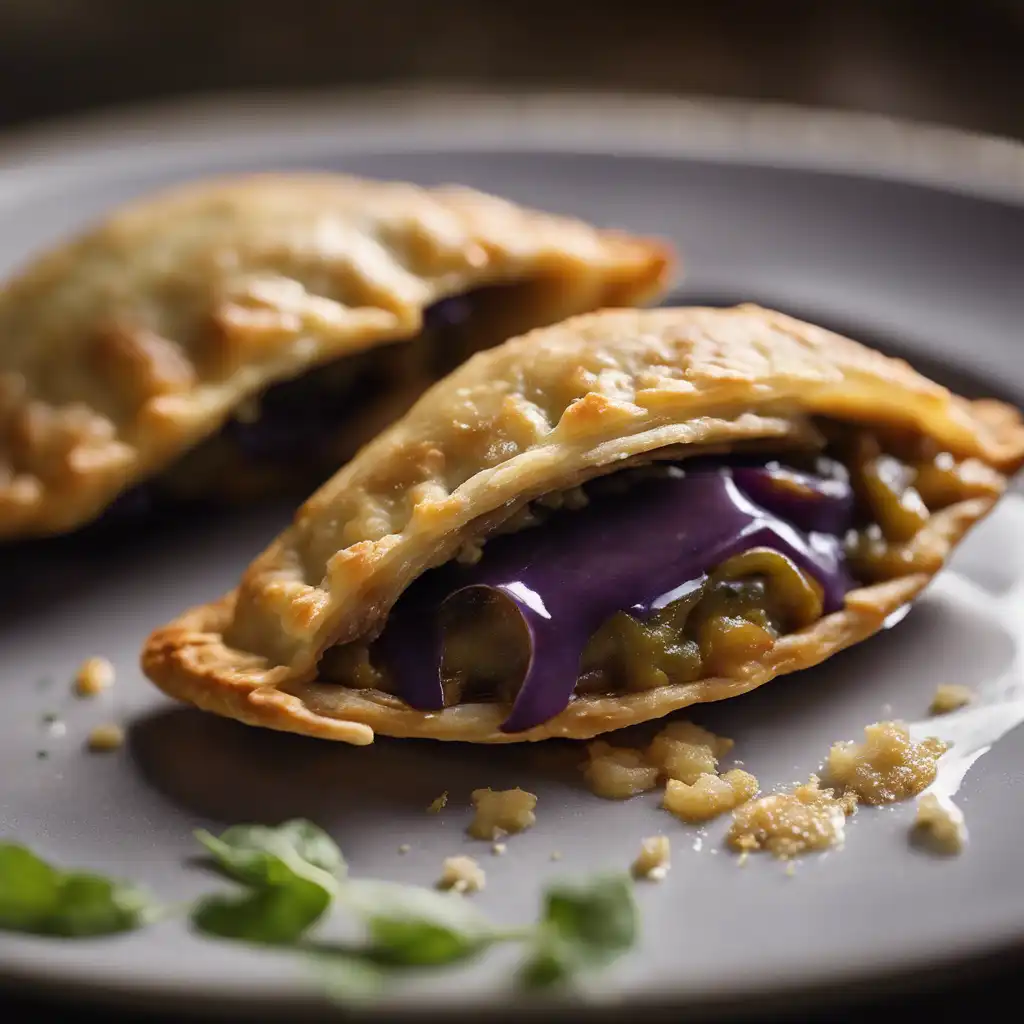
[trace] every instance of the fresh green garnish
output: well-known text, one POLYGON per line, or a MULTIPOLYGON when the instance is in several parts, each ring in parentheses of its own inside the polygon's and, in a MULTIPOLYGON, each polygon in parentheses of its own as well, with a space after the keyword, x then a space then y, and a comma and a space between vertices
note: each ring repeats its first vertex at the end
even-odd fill
POLYGON ((195 834, 224 873, 248 887, 248 891, 238 896, 215 895, 201 899, 193 910, 192 921, 197 930, 220 937, 267 944, 292 944, 299 940, 326 912, 338 890, 339 876, 344 873, 345 865, 339 849, 328 834, 309 822, 294 819, 277 827, 253 826, 234 826, 218 837, 202 830, 195 834))
POLYGON ((376 961, 394 966, 438 966, 474 956, 491 944, 517 935, 498 930, 463 896, 455 892, 443 893, 421 887, 381 881, 355 880, 347 883, 340 897, 365 920, 368 938, 367 955, 376 961))
POLYGON ((0 842, 0 929, 42 935, 70 937, 94 937, 137 929, 154 920, 158 913, 156 905, 144 891, 132 885, 91 873, 75 871, 65 872, 53 867, 23 846, 0 842))
POLYGON ((194 834, 225 873, 244 884, 254 886, 280 883, 290 873, 309 874, 309 869, 325 873, 334 879, 345 874, 345 863, 339 848, 328 834, 311 822, 295 819, 274 827, 255 825, 242 825, 230 827, 219 838, 202 829, 194 834))
POLYGON ((580 971, 604 966, 631 948, 636 940, 638 929, 638 910, 634 899, 632 879, 624 873, 600 877, 584 883, 554 885, 545 892, 543 916, 535 934, 530 953, 521 971, 520 979, 527 987, 540 988, 565 982, 580 971))
POLYGON ((218 937, 263 944, 288 945, 296 943, 323 915, 331 903, 331 895, 327 890, 300 880, 291 886, 273 885, 244 891, 241 895, 213 895, 201 898, 194 907, 191 916, 193 925, 201 932, 218 937))
MULTIPOLYGON (((584 971, 602 967, 632 947, 637 937, 638 915, 628 874, 605 875, 585 883, 553 885, 545 892, 541 922, 529 928, 512 930, 495 927, 465 896, 391 882, 345 878, 345 861, 331 837, 308 821, 293 820, 276 827, 238 825, 217 836, 201 830, 195 834, 221 871, 241 885, 239 892, 202 897, 193 905, 191 919, 196 930, 220 938, 289 947, 308 956, 330 995, 347 1001, 368 997, 382 986, 390 970, 448 965, 473 956, 501 941, 526 940, 528 954, 518 979, 529 988, 542 988, 568 981, 584 971), (308 935, 337 899, 365 924, 365 940, 356 946, 333 946, 308 935)), ((86 872, 61 872, 22 846, 0 842, 0 929, 55 936, 96 936, 136 929, 155 919, 160 912, 151 898, 138 887, 86 872)))

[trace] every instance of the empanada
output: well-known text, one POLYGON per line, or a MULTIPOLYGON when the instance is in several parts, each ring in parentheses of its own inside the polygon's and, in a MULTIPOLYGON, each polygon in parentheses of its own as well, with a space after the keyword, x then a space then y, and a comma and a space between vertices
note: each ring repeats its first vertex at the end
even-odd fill
POLYGON ((245 722, 363 745, 382 735, 488 742, 591 737, 701 702, 727 698, 816 663, 871 635, 924 588, 965 532, 991 509, 1024 458, 1024 427, 1016 411, 995 401, 967 401, 919 375, 910 366, 822 329, 759 307, 616 310, 575 317, 476 355, 425 394, 406 416, 375 439, 300 508, 292 523, 249 567, 236 592, 189 612, 151 637, 143 653, 143 669, 166 693, 245 722))
POLYGON ((134 508, 159 494, 250 493, 296 483, 304 495, 467 355, 530 328, 610 304, 630 306, 659 294, 672 261, 666 245, 528 209, 460 187, 429 189, 325 174, 298 174, 191 183, 131 204, 63 248, 44 255, 0 290, 0 539, 68 531, 96 518, 120 495, 119 509, 134 508))

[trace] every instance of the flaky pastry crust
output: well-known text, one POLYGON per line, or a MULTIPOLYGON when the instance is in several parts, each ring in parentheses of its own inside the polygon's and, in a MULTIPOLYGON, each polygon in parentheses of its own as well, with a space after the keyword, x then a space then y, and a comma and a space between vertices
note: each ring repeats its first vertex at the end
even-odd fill
POLYGON ((495 340, 590 309, 643 302, 660 292, 672 261, 665 245, 531 210, 461 187, 429 189, 325 174, 296 174, 191 183, 129 205, 68 245, 43 256, 0 290, 0 538, 63 532, 91 520, 131 484, 156 474, 217 430, 246 398, 320 364, 419 333, 424 308, 445 297, 500 283, 528 283, 493 325, 495 340))
POLYGON ((723 450, 759 440, 783 450, 805 436, 813 417, 915 429, 961 458, 974 459, 1000 490, 1024 461, 1024 427, 1016 411, 994 401, 969 402, 924 378, 907 365, 825 330, 756 306, 729 309, 612 310, 573 318, 477 355, 426 393, 405 417, 381 434, 298 510, 292 524, 253 561, 236 591, 154 632, 143 652, 143 670, 167 693, 207 709, 258 725, 357 743, 370 743, 374 734, 495 742, 588 737, 698 703, 737 695, 780 675, 814 665, 879 630, 886 618, 920 593, 968 529, 991 509, 996 497, 970 497, 934 514, 913 541, 923 571, 850 592, 843 609, 777 641, 768 657, 741 667, 731 676, 609 697, 579 697, 554 719, 526 732, 507 734, 498 729, 509 708, 500 704, 468 704, 430 713, 416 712, 396 696, 316 681, 317 660, 329 645, 369 641, 380 631, 394 602, 417 575, 450 559, 467 540, 481 538, 531 500, 640 461, 723 450))

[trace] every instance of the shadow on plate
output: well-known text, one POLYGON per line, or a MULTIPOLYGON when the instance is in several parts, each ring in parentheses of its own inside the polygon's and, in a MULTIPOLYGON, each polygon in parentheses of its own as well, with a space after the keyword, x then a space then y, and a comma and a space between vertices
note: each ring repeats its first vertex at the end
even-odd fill
POLYGON ((584 752, 580 744, 561 740, 543 745, 497 747, 377 738, 371 746, 361 747, 255 728, 189 708, 164 709, 136 723, 129 731, 129 754, 148 784, 174 803, 200 815, 224 822, 282 820, 300 815, 323 823, 406 812, 421 813, 445 789, 462 805, 468 805, 471 790, 483 785, 495 788, 579 786, 577 765, 584 752))

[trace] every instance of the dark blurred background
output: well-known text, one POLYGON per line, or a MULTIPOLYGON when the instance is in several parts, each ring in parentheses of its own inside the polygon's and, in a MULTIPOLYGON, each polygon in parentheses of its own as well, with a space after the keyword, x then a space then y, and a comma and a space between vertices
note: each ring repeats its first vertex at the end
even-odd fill
POLYGON ((0 127, 126 102, 198 92, 263 88, 378 85, 413 82, 647 90, 751 98, 873 111, 1019 137, 1024 135, 1024 3, 1007 0, 792 0, 616 0, 195 0, 0 0, 0 127))

